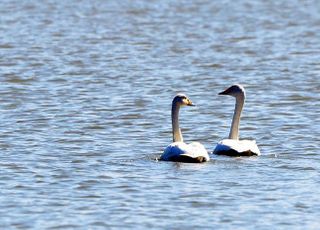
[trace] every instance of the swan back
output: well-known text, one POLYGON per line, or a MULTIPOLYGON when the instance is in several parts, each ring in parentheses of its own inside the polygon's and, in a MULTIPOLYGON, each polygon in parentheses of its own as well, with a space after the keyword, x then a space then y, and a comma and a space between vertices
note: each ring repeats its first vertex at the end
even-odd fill
POLYGON ((183 142, 175 142, 167 146, 160 158, 160 160, 169 161, 175 161, 193 163, 198 163, 205 162, 210 160, 209 155, 207 151, 203 145, 198 142, 193 142, 189 144, 187 144, 183 142))
POLYGON ((252 156, 256 155, 257 156, 261 155, 260 151, 257 145, 255 140, 239 140, 229 139, 225 139, 221 141, 220 141, 217 145, 213 152, 213 154, 223 155, 236 156, 252 156))

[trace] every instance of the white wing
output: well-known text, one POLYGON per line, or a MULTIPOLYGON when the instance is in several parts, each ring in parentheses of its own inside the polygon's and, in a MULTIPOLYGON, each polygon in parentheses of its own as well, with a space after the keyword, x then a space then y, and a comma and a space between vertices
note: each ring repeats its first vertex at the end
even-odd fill
MULTIPOLYGON (((215 154, 222 154, 229 151, 229 152, 234 151, 234 152, 239 154, 240 155, 246 155, 251 153, 251 155, 261 155, 260 151, 254 140, 240 140, 228 139, 224 139, 218 143, 214 151, 212 152, 215 154)), ((224 155, 228 155, 230 154, 226 154, 224 155)))
POLYGON ((192 142, 191 144, 187 144, 183 142, 175 142, 167 146, 162 155, 160 158, 162 160, 169 161, 173 159, 175 159, 180 156, 183 156, 189 158, 195 159, 199 157, 203 157, 205 162, 210 160, 210 159, 207 151, 203 145, 198 142, 192 142))
POLYGON ((188 146, 188 151, 184 154, 182 155, 186 155, 195 158, 201 156, 206 158, 206 161, 209 161, 210 159, 208 153, 208 152, 202 144, 198 142, 193 142, 186 146, 188 146))

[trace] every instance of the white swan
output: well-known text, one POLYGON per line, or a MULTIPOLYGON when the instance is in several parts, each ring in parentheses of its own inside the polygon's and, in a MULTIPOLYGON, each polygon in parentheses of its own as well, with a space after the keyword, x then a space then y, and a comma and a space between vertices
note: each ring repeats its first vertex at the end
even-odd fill
POLYGON ((181 162, 198 163, 205 162, 210 160, 208 153, 204 146, 198 142, 193 142, 189 144, 184 143, 180 128, 179 127, 179 113, 180 107, 185 105, 188 106, 194 106, 191 100, 186 96, 182 94, 177 94, 174 98, 172 102, 172 108, 171 115, 172 121, 173 143, 167 146, 160 158, 160 160, 181 162))
POLYGON ((214 154, 234 156, 245 156, 260 155, 259 149, 254 140, 239 140, 239 126, 240 118, 244 103, 246 97, 244 88, 240 85, 233 85, 224 91, 218 94, 221 95, 228 95, 232 96, 236 98, 235 108, 228 140, 227 138, 219 142, 213 152, 214 154))

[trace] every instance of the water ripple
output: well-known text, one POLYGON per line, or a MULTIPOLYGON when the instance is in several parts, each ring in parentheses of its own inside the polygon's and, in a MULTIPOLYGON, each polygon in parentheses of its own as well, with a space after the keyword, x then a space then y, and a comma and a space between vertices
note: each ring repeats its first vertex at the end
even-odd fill
POLYGON ((314 0, 304 2, 283 0, 272 2, 245 1, 236 4, 232 1, 215 2, 207 1, 91 1, 86 2, 64 1, 28 1, 4 0, 1 7, 0 40, 0 107, 1 127, 0 142, 1 228, 37 228, 58 229, 107 228, 205 229, 209 228, 240 229, 302 229, 317 229, 320 209, 316 206, 319 196, 319 162, 318 146, 320 141, 319 66, 320 50, 318 30, 320 19, 318 12, 319 4, 314 0), (246 86, 247 97, 242 119, 240 134, 242 138, 256 139, 262 153, 262 157, 244 158, 233 158, 211 155, 211 161, 204 164, 190 164, 160 161, 156 160, 171 141, 171 121, 170 114, 172 97, 179 92, 186 93, 197 104, 197 108, 183 108, 180 113, 180 122, 186 142, 201 141, 211 153, 217 142, 228 135, 234 104, 232 98, 217 96, 219 92, 234 82, 246 86), (263 218, 263 222, 254 221, 263 218))

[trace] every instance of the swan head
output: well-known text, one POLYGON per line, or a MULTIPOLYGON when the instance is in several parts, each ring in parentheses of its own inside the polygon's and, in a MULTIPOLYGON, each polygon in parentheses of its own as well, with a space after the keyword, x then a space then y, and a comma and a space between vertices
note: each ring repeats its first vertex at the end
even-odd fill
POLYGON ((238 84, 231 86, 225 90, 219 93, 219 95, 229 95, 237 98, 238 97, 245 97, 245 91, 244 87, 238 84))
POLYGON ((182 106, 195 106, 195 104, 193 104, 193 103, 186 95, 182 94, 178 94, 174 97, 173 102, 174 103, 176 103, 182 106))

